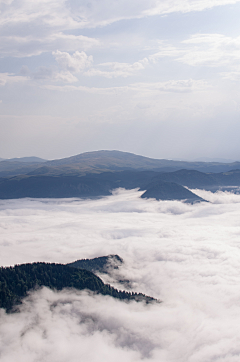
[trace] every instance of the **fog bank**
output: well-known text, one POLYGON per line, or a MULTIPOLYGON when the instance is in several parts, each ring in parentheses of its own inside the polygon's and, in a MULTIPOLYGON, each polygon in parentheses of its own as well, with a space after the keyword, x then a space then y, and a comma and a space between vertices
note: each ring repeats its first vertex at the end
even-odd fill
MULTIPOLYGON (((175 201, 158 201, 141 199, 139 190, 116 190, 112 196, 96 200, 65 199, 51 200, 21 199, 0 201, 0 222, 1 246, 0 263, 4 266, 36 261, 58 262, 65 263, 80 259, 118 253, 125 262, 116 273, 119 278, 131 280, 132 290, 147 294, 162 300, 161 304, 146 305, 134 302, 126 303, 108 297, 98 296, 73 290, 54 292, 46 288, 33 292, 25 300, 20 313, 8 315, 1 309, 0 342, 0 356, 2 362, 23 361, 108 361, 112 360, 139 361, 143 359, 149 361, 200 362, 204 361, 233 362, 239 360, 240 330, 239 322, 240 312, 240 211, 239 206, 240 196, 222 192, 213 194, 207 191, 193 191, 211 202, 190 205, 175 201)), ((113 277, 102 277, 118 288, 123 288, 113 277)))

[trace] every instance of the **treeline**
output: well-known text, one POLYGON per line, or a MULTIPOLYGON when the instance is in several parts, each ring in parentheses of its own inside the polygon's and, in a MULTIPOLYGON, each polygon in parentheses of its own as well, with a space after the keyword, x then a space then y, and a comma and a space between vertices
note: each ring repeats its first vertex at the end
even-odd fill
POLYGON ((117 255, 109 255, 107 256, 98 257, 91 259, 83 259, 67 264, 69 266, 75 268, 83 269, 91 271, 94 273, 96 272, 107 273, 108 271, 108 266, 112 266, 114 270, 119 268, 117 267, 123 263, 123 259, 117 255))
POLYGON ((64 288, 75 288, 79 290, 88 289, 98 294, 107 295, 123 300, 129 300, 144 301, 147 303, 156 300, 141 293, 132 293, 124 291, 119 291, 107 284, 104 284, 101 279, 91 272, 86 270, 73 268, 63 264, 47 263, 33 263, 31 264, 27 264, 17 265, 13 267, 0 267, 0 307, 5 308, 8 312, 12 310, 13 306, 21 303, 22 298, 26 296, 29 290, 43 286, 49 287, 50 289, 61 290, 64 288))

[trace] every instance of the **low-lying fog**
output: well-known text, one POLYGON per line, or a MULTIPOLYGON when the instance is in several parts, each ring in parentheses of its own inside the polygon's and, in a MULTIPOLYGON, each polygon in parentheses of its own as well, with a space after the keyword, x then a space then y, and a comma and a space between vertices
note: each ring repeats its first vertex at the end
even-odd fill
MULTIPOLYGON (((117 190, 112 196, 94 200, 64 199, 29 199, 0 201, 0 264, 4 266, 39 261, 66 263, 79 259, 114 254, 121 256, 125 262, 118 272, 122 278, 132 281, 132 289, 160 299, 164 303, 148 305, 136 302, 126 303, 107 297, 71 290, 54 292, 46 288, 31 293, 21 307, 21 312, 9 315, 0 309, 0 362, 66 362, 138 361, 165 362, 239 362, 240 354, 240 195, 220 192, 213 194, 207 191, 194 191, 211 202, 191 205, 175 201, 142 200, 140 191, 117 190)), ((123 288, 113 279, 105 277, 106 281, 119 288, 123 288)))

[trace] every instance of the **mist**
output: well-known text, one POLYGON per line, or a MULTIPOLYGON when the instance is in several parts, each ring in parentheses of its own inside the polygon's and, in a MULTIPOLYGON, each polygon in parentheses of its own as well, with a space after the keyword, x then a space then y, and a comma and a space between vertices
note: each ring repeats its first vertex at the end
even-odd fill
POLYGON ((58 292, 44 288, 31 292, 20 307, 20 312, 8 315, 1 308, 0 341, 0 357, 2 362, 23 361, 69 362, 82 361, 149 361, 200 362, 205 361, 234 362, 239 360, 240 348, 240 326, 238 321, 240 316, 240 195, 224 192, 213 193, 201 190, 193 191, 208 201, 191 205, 177 201, 162 201, 140 199, 141 193, 137 190, 127 190, 118 189, 111 196, 93 200, 69 199, 25 199, 0 201, 1 266, 6 266, 37 261, 67 263, 78 259, 117 254, 124 259, 124 264, 110 276, 102 275, 103 280, 120 289, 127 289, 117 282, 120 278, 130 280, 130 290, 147 294, 163 302, 148 305, 133 301, 126 303, 107 296, 95 295, 87 291, 65 290, 58 292))

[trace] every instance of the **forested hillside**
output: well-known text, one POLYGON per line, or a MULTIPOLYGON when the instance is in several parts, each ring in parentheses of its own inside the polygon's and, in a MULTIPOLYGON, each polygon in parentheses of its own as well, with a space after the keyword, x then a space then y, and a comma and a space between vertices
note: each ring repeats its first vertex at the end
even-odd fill
POLYGON ((8 311, 11 311, 14 305, 21 303, 22 298, 26 296, 28 291, 37 287, 45 286, 52 289, 61 290, 64 288, 75 288, 79 290, 87 289, 99 294, 112 296, 112 297, 125 300, 133 300, 149 302, 155 299, 142 294, 119 291, 107 284, 104 284, 101 279, 91 272, 83 269, 78 269, 61 264, 37 263, 33 263, 31 264, 27 264, 17 265, 13 267, 2 267, 0 270, 0 307, 4 308, 8 311))
POLYGON ((94 272, 92 273, 98 272, 102 273, 106 273, 108 272, 108 268, 109 266, 115 268, 113 269, 117 269, 119 265, 123 264, 123 259, 118 256, 119 255, 107 255, 109 256, 104 256, 91 259, 83 259, 67 264, 68 266, 76 268, 88 270, 94 272))

